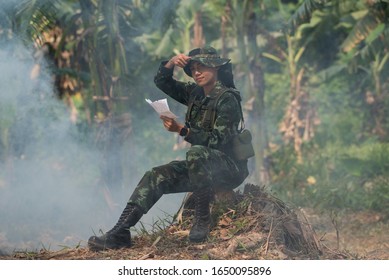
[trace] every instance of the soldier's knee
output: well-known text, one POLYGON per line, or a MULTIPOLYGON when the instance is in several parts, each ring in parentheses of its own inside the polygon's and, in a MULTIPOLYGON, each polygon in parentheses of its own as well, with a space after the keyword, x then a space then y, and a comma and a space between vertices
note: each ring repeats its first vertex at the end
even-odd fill
POLYGON ((146 172, 145 172, 143 176, 139 182, 138 185, 139 187, 139 185, 143 185, 147 184, 150 180, 151 174, 152 176, 152 171, 148 171, 146 172))

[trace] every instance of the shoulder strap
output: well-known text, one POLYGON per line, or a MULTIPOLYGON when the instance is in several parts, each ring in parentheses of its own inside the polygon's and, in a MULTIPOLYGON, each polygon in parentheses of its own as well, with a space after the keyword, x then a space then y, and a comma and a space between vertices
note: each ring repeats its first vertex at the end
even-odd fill
POLYGON ((190 98, 189 98, 187 111, 185 116, 185 120, 187 124, 190 116, 192 111, 193 106, 195 103, 196 97, 198 96, 198 92, 196 91, 197 87, 195 87, 190 94, 190 98))
POLYGON ((244 120, 244 118, 241 103, 241 97, 239 93, 235 90, 228 88, 225 89, 225 90, 218 95, 215 99, 213 103, 213 105, 210 111, 210 121, 212 129, 213 129, 213 126, 216 120, 216 110, 217 104, 220 99, 224 93, 228 92, 232 92, 234 96, 237 100, 239 107, 241 115, 241 126, 239 130, 240 133, 245 127, 244 120))

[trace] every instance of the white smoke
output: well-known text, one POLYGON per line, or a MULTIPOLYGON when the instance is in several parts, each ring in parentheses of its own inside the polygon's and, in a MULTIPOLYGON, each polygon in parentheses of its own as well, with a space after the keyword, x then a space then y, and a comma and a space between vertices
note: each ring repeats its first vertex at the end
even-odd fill
POLYGON ((89 212, 104 201, 96 196, 94 186, 98 172, 98 167, 92 164, 98 160, 93 160, 97 155, 87 147, 81 147, 76 138, 76 131, 62 102, 56 98, 50 73, 46 72, 43 63, 37 76, 31 77, 32 70, 37 67, 32 51, 15 38, 3 45, 0 52, 0 110, 1 128, 0 197, 0 249, 36 249, 42 247, 56 248, 61 245, 72 246, 83 241, 88 230, 87 215, 81 215, 89 212))
MULTIPOLYGON (((139 148, 133 147, 127 153, 126 161, 135 160, 138 166, 136 174, 132 174, 130 169, 125 175, 126 179, 121 193, 111 194, 102 182, 99 162, 104 160, 100 152, 92 142, 80 141, 80 135, 75 125, 70 121, 68 109, 56 96, 52 75, 42 60, 37 64, 33 46, 27 46, 14 34, 5 40, 0 40, 0 224, 0 254, 9 253, 15 250, 37 250, 43 248, 55 250, 65 246, 73 247, 79 245, 84 246, 89 236, 108 230, 115 224, 129 197, 136 184, 144 174, 138 170, 146 171, 154 166, 166 162, 159 162, 143 168, 145 163, 140 160, 143 156, 139 150, 147 150, 146 144, 139 148)), ((175 214, 182 200, 182 194, 164 196, 158 203, 142 220, 147 225, 167 215, 175 214)), ((20 2, 7 0, 1 3, 0 14, 2 9, 11 7, 20 2)), ((153 114, 149 124, 153 124, 159 118, 153 114)), ((165 133, 162 137, 169 135, 160 124, 161 133, 165 133)))

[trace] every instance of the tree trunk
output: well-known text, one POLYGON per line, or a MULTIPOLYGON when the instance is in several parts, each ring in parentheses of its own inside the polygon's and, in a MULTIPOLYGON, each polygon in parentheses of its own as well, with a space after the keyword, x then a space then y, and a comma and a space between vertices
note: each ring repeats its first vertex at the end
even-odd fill
POLYGON ((258 180, 260 184, 266 184, 270 182, 269 167, 266 163, 266 152, 268 148, 268 141, 267 134, 264 97, 265 95, 265 83, 264 74, 260 62, 260 55, 256 40, 257 34, 257 22, 255 13, 249 13, 247 20, 247 34, 249 49, 248 61, 249 65, 249 80, 251 92, 250 93, 250 102, 245 107, 249 114, 249 118, 255 126, 252 126, 252 130, 254 138, 254 145, 256 154, 255 158, 255 162, 258 180))
POLYGON ((199 10, 195 15, 194 31, 193 46, 196 48, 204 47, 205 41, 203 34, 203 29, 202 24, 201 13, 199 10))

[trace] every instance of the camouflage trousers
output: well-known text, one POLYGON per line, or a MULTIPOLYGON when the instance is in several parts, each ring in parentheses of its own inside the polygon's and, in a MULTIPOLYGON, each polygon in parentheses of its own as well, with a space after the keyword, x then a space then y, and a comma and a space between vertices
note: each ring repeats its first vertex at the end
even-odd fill
POLYGON ((247 165, 247 161, 237 164, 223 152, 203 146, 195 145, 190 148, 186 154, 186 160, 178 161, 173 161, 167 164, 152 168, 151 170, 146 172, 138 184, 128 202, 139 205, 145 214, 160 198, 164 194, 187 192, 194 192, 199 189, 216 187, 221 188, 232 189, 238 187, 248 175, 247 165))

